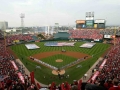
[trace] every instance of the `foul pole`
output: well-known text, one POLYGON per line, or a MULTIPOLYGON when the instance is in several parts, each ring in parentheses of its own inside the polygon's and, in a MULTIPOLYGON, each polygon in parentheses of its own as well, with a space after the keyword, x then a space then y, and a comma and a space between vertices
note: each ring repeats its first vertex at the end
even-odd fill
POLYGON ((116 26, 114 29, 114 47, 116 44, 116 26))
POLYGON ((4 30, 4 44, 5 42, 4 48, 6 52, 6 34, 4 30))

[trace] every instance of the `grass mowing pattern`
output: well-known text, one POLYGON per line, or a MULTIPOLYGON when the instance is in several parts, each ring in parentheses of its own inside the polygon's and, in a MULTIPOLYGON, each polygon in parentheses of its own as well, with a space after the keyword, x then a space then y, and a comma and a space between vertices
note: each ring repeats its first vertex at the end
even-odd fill
MULTIPOLYGON (((24 44, 17 45, 11 46, 11 48, 17 56, 21 59, 22 56, 24 59, 25 60, 22 60, 23 64, 27 67, 29 71, 35 71, 35 78, 40 82, 46 84, 52 83, 53 81, 57 83, 57 84, 67 81, 72 84, 73 80, 77 80, 81 78, 88 69, 89 65, 92 66, 103 53, 108 49, 110 45, 109 44, 97 43, 96 44, 93 48, 90 49, 86 48, 80 48, 78 47, 84 43, 85 42, 79 42, 75 43, 75 46, 73 47, 66 47, 68 46, 60 47, 48 47, 44 46, 44 42, 40 42, 38 43, 38 42, 34 44, 36 44, 41 48, 39 49, 33 50, 29 50, 26 48, 24 44), (90 55, 94 55, 94 57, 80 63, 81 66, 82 64, 82 68, 76 68, 77 65, 74 66, 69 68, 66 70, 64 71, 66 71, 65 75, 70 75, 70 78, 68 79, 63 79, 59 80, 58 76, 53 75, 51 69, 50 69, 35 62, 32 62, 26 58, 29 57, 31 55, 44 52, 53 51, 58 51, 62 49, 63 48, 67 51, 71 51, 85 53, 90 55), (36 65, 38 65, 43 69, 35 69, 36 65), (44 80, 43 76, 47 76, 46 77, 44 80), (26 66, 26 62, 28 63, 26 66)), ((63 55, 62 57, 64 57, 63 55)), ((52 58, 51 56, 50 58, 52 58)))

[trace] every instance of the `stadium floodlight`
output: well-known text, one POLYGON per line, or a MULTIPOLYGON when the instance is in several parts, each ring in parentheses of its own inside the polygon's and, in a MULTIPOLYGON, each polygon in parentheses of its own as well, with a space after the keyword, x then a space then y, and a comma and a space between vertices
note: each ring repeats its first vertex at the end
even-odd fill
POLYGON ((25 14, 21 13, 20 15, 21 21, 21 25, 22 29, 24 26, 24 22, 23 18, 25 18, 25 14))

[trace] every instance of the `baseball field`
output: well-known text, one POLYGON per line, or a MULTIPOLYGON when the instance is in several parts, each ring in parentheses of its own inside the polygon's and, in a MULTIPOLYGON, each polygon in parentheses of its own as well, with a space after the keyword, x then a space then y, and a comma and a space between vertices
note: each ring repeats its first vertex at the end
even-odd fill
POLYGON ((17 59, 18 57, 30 72, 33 71, 35 72, 35 78, 40 82, 47 85, 53 82, 53 81, 57 84, 59 84, 63 82, 68 81, 70 83, 74 82, 72 81, 75 80, 79 80, 89 68, 90 67, 96 62, 98 58, 104 55, 107 50, 108 50, 110 46, 109 44, 97 43, 96 44, 94 47, 90 48, 82 48, 78 47, 85 43, 86 42, 77 42, 76 41, 75 46, 71 47, 70 46, 54 47, 48 47, 44 46, 44 43, 46 42, 35 42, 33 43, 40 47, 41 48, 37 49, 30 50, 25 47, 25 44, 22 44, 10 46, 10 48, 13 52, 17 59), (87 56, 87 58, 83 60, 81 60, 81 62, 64 69, 64 75, 63 73, 62 78, 59 78, 58 75, 53 74, 52 69, 36 62, 32 60, 29 57, 31 56, 37 59, 42 60, 42 61, 58 68, 60 68, 68 64, 86 56, 87 56), (62 49, 64 49, 67 51, 65 52, 61 52, 62 49), (69 75, 69 78, 67 78, 65 77, 69 75), (36 66, 38 67, 40 68, 36 68, 36 66))

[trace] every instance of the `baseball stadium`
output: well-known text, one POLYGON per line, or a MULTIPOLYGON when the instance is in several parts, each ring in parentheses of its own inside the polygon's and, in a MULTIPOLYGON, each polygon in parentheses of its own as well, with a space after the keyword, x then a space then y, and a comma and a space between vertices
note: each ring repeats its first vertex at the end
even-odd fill
MULTIPOLYGON (((89 16, 87 12, 86 16, 86 20, 76 20, 76 30, 58 31, 59 32, 53 34, 53 38, 47 39, 45 35, 39 33, 35 34, 23 34, 9 35, 5 35, 5 32, 0 31, 0 60, 0 71, 1 75, 2 75, 0 79, 1 81, 1 85, 6 83, 6 87, 2 86, 2 90, 5 88, 8 90, 14 90, 12 89, 8 89, 10 86, 21 85, 21 87, 26 88, 24 89, 23 90, 85 90, 85 88, 85 87, 88 88, 93 87, 98 89, 95 90, 104 90, 103 88, 107 88, 105 90, 108 90, 108 86, 109 82, 113 80, 118 80, 116 82, 120 81, 120 63, 119 65, 120 59, 119 55, 120 51, 120 28, 107 29, 105 25, 106 23, 105 19, 100 19, 94 20, 93 17, 94 16, 91 12, 89 16), (30 86, 35 88, 37 89, 26 89, 30 86), (101 82, 103 84, 104 82, 104 87, 100 86, 101 82), (43 38, 44 36, 44 39, 40 39, 43 38)), ((23 89, 13 89, 16 90, 21 90, 23 89)), ((93 90, 91 89, 86 89, 87 90, 93 90)))

